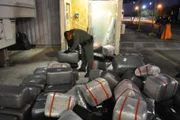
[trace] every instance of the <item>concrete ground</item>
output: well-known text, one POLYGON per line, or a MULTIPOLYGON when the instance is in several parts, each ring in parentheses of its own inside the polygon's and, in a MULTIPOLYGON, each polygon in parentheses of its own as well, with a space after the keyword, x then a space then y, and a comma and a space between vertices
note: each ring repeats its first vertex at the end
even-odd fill
MULTIPOLYGON (((137 53, 144 57, 145 64, 150 63, 155 64, 161 68, 161 72, 164 73, 168 74, 174 77, 179 73, 180 69, 180 55, 179 57, 180 49, 180 41, 176 40, 171 40, 167 41, 161 40, 157 38, 152 36, 148 36, 148 35, 142 32, 136 32, 135 30, 127 28, 125 34, 121 36, 120 52, 121 54, 126 53, 137 53)), ((38 48, 34 49, 25 51, 9 51, 11 65, 10 63, 10 67, 0 68, 0 84, 4 84, 19 85, 27 75, 32 74, 34 70, 38 67, 46 67, 50 62, 55 61, 57 60, 56 55, 57 57, 57 51, 60 49, 56 48, 38 48)), ((83 77, 84 73, 80 73, 81 79, 77 82, 81 83, 85 81, 83 77)), ((179 77, 175 79, 180 80, 179 77)))
MULTIPOLYGON (((13 85, 19 85, 24 79, 26 77, 31 74, 33 74, 34 70, 39 67, 47 67, 49 63, 50 63, 53 61, 57 61, 57 51, 60 49, 56 48, 37 48, 35 49, 23 51, 11 51, 9 52, 10 62, 10 67, 0 68, 0 84, 13 85)), ((77 82, 77 84, 80 84, 88 82, 88 78, 84 78, 85 73, 81 72, 79 74, 80 78, 77 82)), ((81 63, 82 62, 79 62, 79 67, 81 63)))
MULTIPOLYGON (((160 39, 156 36, 149 36, 146 31, 137 32, 133 27, 129 27, 129 25, 126 29, 126 33, 125 34, 121 36, 120 49, 120 53, 126 53, 128 52, 137 53, 143 56, 144 58, 145 63, 151 63, 156 65, 160 67, 161 68, 161 72, 164 73, 171 75, 173 77, 174 77, 179 73, 180 69, 180 58, 179 54, 180 50, 180 38, 173 39, 169 40, 162 40, 160 39)), ((180 80, 179 78, 175 78, 179 80, 180 80)))
POLYGON ((11 62, 9 67, 4 68, 0 68, 0 84, 4 84, 19 85, 26 76, 30 74, 33 74, 33 71, 38 67, 47 67, 48 63, 49 63, 56 60, 56 51, 59 49, 55 48, 35 48, 37 49, 22 51, 13 51, 9 52, 10 62, 11 62))

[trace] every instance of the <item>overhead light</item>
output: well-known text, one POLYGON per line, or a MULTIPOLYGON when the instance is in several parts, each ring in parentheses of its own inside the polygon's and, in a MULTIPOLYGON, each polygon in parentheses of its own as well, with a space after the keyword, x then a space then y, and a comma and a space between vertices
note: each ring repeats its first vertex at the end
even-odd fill
POLYGON ((146 9, 146 5, 144 5, 143 4, 142 9, 146 9))

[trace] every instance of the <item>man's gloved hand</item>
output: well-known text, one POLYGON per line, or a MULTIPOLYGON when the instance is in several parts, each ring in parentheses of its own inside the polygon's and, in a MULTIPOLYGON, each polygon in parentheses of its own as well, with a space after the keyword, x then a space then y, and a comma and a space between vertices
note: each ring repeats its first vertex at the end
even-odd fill
POLYGON ((70 53, 72 51, 68 49, 69 50, 67 50, 63 53, 70 53))

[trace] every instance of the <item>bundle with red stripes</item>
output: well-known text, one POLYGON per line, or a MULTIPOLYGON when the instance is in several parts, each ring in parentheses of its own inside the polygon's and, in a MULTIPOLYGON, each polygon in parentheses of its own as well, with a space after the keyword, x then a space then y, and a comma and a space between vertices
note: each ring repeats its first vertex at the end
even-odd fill
POLYGON ((148 64, 147 65, 139 67, 135 70, 135 75, 138 76, 142 76, 155 75, 160 74, 160 68, 154 65, 148 64))
POLYGON ((100 69, 99 68, 99 61, 95 60, 93 62, 92 70, 100 69))
POLYGON ((144 93, 149 97, 155 100, 156 101, 166 100, 172 98, 175 94, 178 86, 178 82, 173 78, 165 74, 158 74, 160 75, 156 75, 147 77, 144 88, 144 93))
POLYGON ((114 90, 114 95, 116 100, 117 100, 121 97, 123 96, 127 96, 133 98, 141 100, 143 100, 143 98, 139 89, 132 81, 128 80, 124 79, 126 80, 124 80, 118 84, 114 90))
POLYGON ((112 97, 112 94, 109 86, 107 81, 105 79, 101 78, 98 78, 86 84, 81 86, 80 89, 87 103, 91 106, 96 106, 100 104, 104 101, 112 97))
POLYGON ((71 67, 69 63, 63 63, 53 62, 49 64, 48 67, 49 68, 71 68, 71 67))
POLYGON ((118 100, 115 106, 113 114, 113 120, 147 120, 147 105, 145 101, 139 100, 133 98, 122 96, 118 99, 118 100))
POLYGON ((78 104, 78 105, 87 109, 87 105, 80 90, 79 91, 79 87, 82 85, 77 85, 75 86, 65 94, 74 95, 76 98, 76 104, 78 104))
POLYGON ((72 110, 75 105, 76 101, 75 97, 71 95, 69 95, 58 93, 49 93, 47 97, 45 108, 45 116, 49 117, 53 117, 57 118, 60 117, 63 112, 67 111, 72 110))

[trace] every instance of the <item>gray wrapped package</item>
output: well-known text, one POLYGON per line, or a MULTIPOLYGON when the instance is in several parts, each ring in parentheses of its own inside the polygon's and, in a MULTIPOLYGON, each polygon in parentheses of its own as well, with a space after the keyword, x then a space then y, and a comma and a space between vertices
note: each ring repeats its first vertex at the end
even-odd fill
POLYGON ((39 94, 40 94, 41 90, 41 88, 33 87, 28 87, 30 91, 31 100, 30 101, 31 104, 34 104, 34 102, 39 94))
POLYGON ((73 69, 73 75, 75 80, 79 80, 79 71, 77 69, 73 69))
POLYGON ((124 74, 127 70, 131 69, 135 69, 136 68, 144 65, 143 58, 140 56, 118 56, 114 57, 114 58, 112 63, 114 72, 115 72, 120 75, 124 74))
POLYGON ((154 65, 148 64, 147 65, 139 67, 135 70, 135 75, 138 76, 142 76, 155 75, 160 74, 160 68, 154 65))
MULTIPOLYGON (((1 107, 0 110, 0 114, 3 114, 15 116, 19 119, 17 120, 28 120, 30 118, 31 112, 31 105, 29 104, 24 105, 22 108, 20 108, 16 109, 18 108, 11 108, 1 107)), ((0 119, 2 120, 1 117, 0 119)))
POLYGON ((89 79, 90 81, 100 77, 102 72, 103 72, 103 71, 99 69, 94 69, 96 70, 91 70, 89 74, 89 79))
POLYGON ((37 101, 46 101, 47 97, 49 93, 50 92, 44 92, 40 93, 36 100, 37 101))
POLYGON ((49 93, 46 101, 45 110, 45 116, 49 117, 53 117, 57 118, 61 116, 61 114, 65 112, 65 111, 72 110, 75 105, 76 101, 75 97, 71 95, 56 93, 49 93))
POLYGON ((36 69, 35 68, 34 75, 45 74, 46 76, 47 71, 47 67, 40 67, 36 69))
POLYGON ((155 116, 155 100, 152 99, 147 97, 148 96, 143 95, 144 101, 146 102, 147 106, 147 120, 153 120, 153 119, 155 116))
POLYGON ((76 98, 76 104, 77 104, 87 109, 87 106, 83 96, 79 88, 81 85, 77 85, 75 86, 65 94, 74 95, 76 98))
POLYGON ((0 106, 3 107, 16 108, 20 108, 27 104, 31 99, 30 93, 29 89, 25 87, 26 88, 17 86, 4 85, 0 85, 0 106))
POLYGON ((53 62, 49 64, 48 67, 49 68, 71 68, 71 65, 68 63, 63 63, 53 62))
POLYGON ((22 81, 21 86, 33 87, 37 87, 43 89, 44 89, 44 87, 46 83, 46 76, 43 74, 40 75, 40 74, 36 75, 29 75, 22 81))
POLYGON ((106 45, 104 46, 103 46, 102 50, 102 54, 105 56, 114 56, 115 52, 115 47, 112 45, 106 45))
POLYGON ((36 74, 32 75, 28 75, 25 79, 41 79, 46 80, 46 75, 42 74, 34 75, 36 74))
POLYGON ((32 116, 32 120, 44 120, 45 118, 44 112, 45 110, 45 102, 47 101, 37 101, 34 105, 32 109, 31 116, 32 116))
POLYGON ((58 54, 58 60, 59 62, 72 63, 78 63, 79 61, 79 53, 77 51, 73 51, 69 53, 64 53, 64 51, 59 51, 58 54))
POLYGON ((105 79, 101 78, 98 78, 86 84, 81 86, 80 89, 87 103, 91 106, 96 106, 100 104, 104 101, 112 97, 112 94, 109 86, 107 81, 105 79))
POLYGON ((99 68, 99 61, 95 60, 93 62, 92 70, 95 70, 99 68))
POLYGON ((73 84, 75 83, 75 79, 73 77, 73 73, 71 68, 49 68, 47 71, 47 84, 50 85, 57 85, 66 84, 70 84, 74 83, 73 84))
POLYGON ((113 63, 111 62, 99 62, 99 67, 98 68, 104 71, 107 71, 108 67, 113 63))
POLYGON ((110 65, 107 69, 107 71, 113 71, 113 67, 111 63, 110 65))
POLYGON ((62 116, 57 120, 82 120, 82 118, 80 118, 77 114, 70 110, 71 111, 68 111, 62 114, 62 116))
POLYGON ((103 73, 102 71, 101 77, 105 79, 108 83, 111 89, 111 90, 115 90, 114 89, 118 84, 120 82, 120 78, 113 72, 109 71, 104 71, 103 73))
POLYGON ((1 120, 18 120, 18 118, 14 116, 2 114, 0 114, 0 116, 1 120))
POLYGON ((146 102, 132 98, 123 96, 121 97, 120 97, 115 106, 113 113, 113 120, 147 120, 147 106, 146 102))
POLYGON ((155 100, 156 101, 166 100, 169 99, 175 95, 178 85, 178 82, 173 78, 165 74, 161 74, 156 76, 151 76, 147 77, 146 82, 144 88, 144 93, 149 97, 155 100))
POLYGON ((139 100, 143 100, 143 98, 139 89, 132 81, 128 80, 124 80, 118 84, 114 90, 114 95, 116 100, 117 100, 122 96, 127 96, 133 98, 135 98, 139 100))
POLYGON ((63 84, 61 85, 54 85, 46 86, 45 90, 43 91, 48 92, 57 92, 64 93, 71 89, 73 86, 72 84, 63 84))
POLYGON ((136 76, 134 72, 135 71, 131 69, 127 71, 121 76, 121 80, 127 79, 130 80, 137 85, 137 87, 141 90, 143 90, 144 86, 144 83, 145 79, 141 77, 136 76))

